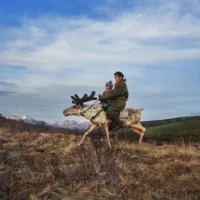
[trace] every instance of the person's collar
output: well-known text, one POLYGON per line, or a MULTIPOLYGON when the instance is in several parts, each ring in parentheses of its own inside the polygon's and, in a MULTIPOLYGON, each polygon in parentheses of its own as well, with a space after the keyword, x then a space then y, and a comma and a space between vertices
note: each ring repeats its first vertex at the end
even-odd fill
POLYGON ((116 84, 124 82, 126 82, 126 79, 121 79, 120 81, 116 83, 116 84))
POLYGON ((119 82, 126 82, 126 79, 123 79, 119 82))

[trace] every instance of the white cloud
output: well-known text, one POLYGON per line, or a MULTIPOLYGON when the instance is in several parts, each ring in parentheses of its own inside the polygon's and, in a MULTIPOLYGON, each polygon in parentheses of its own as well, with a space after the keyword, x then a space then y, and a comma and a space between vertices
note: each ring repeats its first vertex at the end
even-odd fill
MULTIPOLYGON (((14 98, 19 98, 19 102, 24 98, 24 94, 30 95, 30 102, 42 102, 55 101, 58 106, 66 101, 67 105, 71 105, 70 99, 70 95, 75 93, 82 94, 86 92, 90 92, 92 87, 99 94, 104 88, 104 83, 113 79, 113 73, 116 71, 123 71, 128 81, 128 85, 130 89, 130 99, 128 103, 130 107, 136 107, 145 106, 145 110, 144 119, 161 118, 173 115, 184 114, 188 109, 182 110, 176 107, 178 102, 197 100, 200 96, 194 95, 187 99, 187 93, 180 93, 184 88, 186 83, 180 80, 180 86, 175 82, 171 82, 163 76, 157 77, 158 81, 153 81, 155 74, 150 80, 148 72, 144 66, 169 66, 172 62, 175 68, 177 61, 195 60, 200 59, 200 20, 198 16, 200 5, 199 0, 185 0, 169 1, 148 0, 144 1, 140 0, 128 1, 129 5, 136 3, 134 8, 126 9, 121 12, 111 14, 109 20, 91 19, 82 17, 76 18, 63 17, 55 16, 51 17, 47 16, 36 19, 23 19, 20 27, 16 28, 3 27, 1 34, 5 37, 0 39, 0 68, 20 66, 26 69, 21 73, 15 72, 16 75, 8 76, 8 71, 4 74, 9 77, 5 80, 16 85, 0 85, 0 89, 4 91, 14 91, 20 94, 14 98), (166 103, 166 107, 172 104, 172 110, 167 109, 151 109, 158 105, 162 106, 166 103), (160 79, 165 78, 165 83, 160 79)), ((115 4, 116 0, 108 0, 109 8, 106 12, 110 14, 110 8, 115 4)), ((3 103, 8 104, 7 98, 3 103)), ((102 6, 101 11, 106 8, 102 6)), ((195 110, 196 109, 191 109, 191 113, 195 110)), ((122 8, 117 8, 121 11, 122 8)), ((173 81, 171 77, 168 78, 173 81)))
MULTIPOLYGON (((198 41, 200 38, 200 21, 193 13, 188 12, 183 15, 181 14, 180 3, 170 1, 157 9, 151 8, 141 11, 124 13, 109 21, 105 21, 93 20, 85 18, 80 18, 72 19, 57 17, 52 18, 46 17, 34 20, 25 20, 20 28, 4 30, 10 35, 9 40, 5 41, 5 45, 0 49, 0 65, 17 65, 24 66, 28 68, 36 68, 41 71, 57 71, 63 69, 68 69, 82 66, 95 67, 99 67, 100 64, 107 63, 111 66, 120 64, 143 65, 154 63, 161 63, 178 59, 200 59, 200 46, 195 47, 179 48, 179 45, 183 42, 177 43, 177 48, 172 48, 174 40, 183 38, 198 41), (167 40, 166 44, 161 46, 156 39, 163 40, 167 40), (154 45, 148 45, 145 43, 154 40, 154 45)), ((194 0, 194 6, 198 3, 194 0)))

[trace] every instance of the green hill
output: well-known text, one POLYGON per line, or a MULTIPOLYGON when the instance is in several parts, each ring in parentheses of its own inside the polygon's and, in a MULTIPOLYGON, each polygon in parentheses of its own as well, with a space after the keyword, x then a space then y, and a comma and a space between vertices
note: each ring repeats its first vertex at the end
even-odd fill
MULTIPOLYGON (((168 120, 163 120, 166 124, 162 125, 155 126, 147 128, 147 130, 145 136, 147 138, 158 139, 168 139, 183 138, 188 138, 196 140, 198 139, 199 141, 200 137, 200 117, 191 117, 189 118, 181 118, 174 120, 174 119, 170 121, 168 120), (172 122, 170 123, 167 124, 167 122, 172 122)), ((158 120, 157 123, 159 122, 158 120)))
POLYGON ((189 120, 200 120, 200 116, 190 116, 186 117, 181 117, 166 119, 158 120, 144 121, 142 122, 143 126, 147 128, 152 127, 163 125, 171 124, 172 123, 181 122, 189 120))

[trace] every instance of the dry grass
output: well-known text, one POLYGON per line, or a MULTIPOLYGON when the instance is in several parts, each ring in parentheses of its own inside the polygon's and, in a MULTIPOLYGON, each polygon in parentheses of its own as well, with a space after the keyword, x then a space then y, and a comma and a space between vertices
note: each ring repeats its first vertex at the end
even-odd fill
POLYGON ((12 125, 12 132, 9 127, 9 123, 15 123, 7 121, 5 126, 1 120, 0 137, 0 199, 5 200, 75 200, 83 199, 108 200, 124 199, 151 200, 169 199, 173 200, 177 199, 182 200, 200 200, 200 144, 187 144, 183 143, 173 144, 162 144, 158 145, 146 143, 140 146, 133 142, 119 141, 112 139, 113 149, 109 150, 106 143, 105 138, 87 138, 83 147, 77 147, 76 143, 80 140, 80 136, 67 134, 58 130, 46 130, 46 128, 37 128, 33 131, 27 130, 22 130, 23 124, 19 130, 16 125, 12 125))

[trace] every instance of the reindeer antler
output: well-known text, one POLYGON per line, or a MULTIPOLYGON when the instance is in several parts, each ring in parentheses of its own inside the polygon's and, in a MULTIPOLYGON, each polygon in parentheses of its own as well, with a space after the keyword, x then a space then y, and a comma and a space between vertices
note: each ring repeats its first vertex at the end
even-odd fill
POLYGON ((76 94, 73 96, 70 97, 73 99, 72 103, 75 104, 79 105, 83 105, 83 103, 89 101, 93 100, 97 100, 97 98, 93 96, 95 96, 95 91, 92 91, 91 95, 89 97, 87 94, 83 94, 85 95, 81 98, 78 98, 80 97, 76 94))

